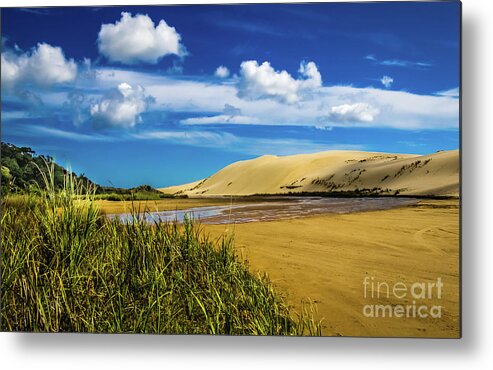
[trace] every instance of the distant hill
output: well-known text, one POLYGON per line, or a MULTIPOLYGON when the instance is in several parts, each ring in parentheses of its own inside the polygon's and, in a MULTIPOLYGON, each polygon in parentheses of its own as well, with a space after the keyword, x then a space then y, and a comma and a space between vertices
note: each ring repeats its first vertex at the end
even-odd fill
MULTIPOLYGON (((44 182, 40 170, 46 173, 47 169, 46 163, 54 165, 54 174, 55 186, 59 188, 63 186, 63 181, 64 175, 68 173, 66 169, 54 162, 53 158, 49 156, 37 155, 34 150, 28 147, 19 147, 12 144, 1 142, 1 170, 2 194, 6 191, 21 191, 27 189, 32 185, 37 184, 41 187, 44 187, 44 182)), ((92 183, 87 177, 83 175, 75 175, 87 183, 92 183)))
MULTIPOLYGON (((21 147, 11 144, 2 142, 0 154, 1 158, 1 188, 2 194, 9 192, 22 192, 27 190, 32 186, 37 186, 44 187, 44 182, 40 170, 46 173, 47 171, 46 163, 54 165, 54 173, 55 187, 60 188, 63 186, 64 175, 68 173, 67 169, 55 163, 53 158, 49 156, 37 155, 34 150, 28 147, 21 147)), ((110 187, 97 185, 83 174, 74 174, 79 180, 83 180, 84 184, 96 186, 96 194, 111 194, 113 200, 132 199, 138 197, 144 199, 155 198, 157 199, 165 197, 162 193, 148 185, 142 185, 131 189, 110 187)))
POLYGON ((330 151, 318 153, 287 156, 264 156, 249 160, 236 162, 226 167, 209 177, 193 183, 158 189, 165 193, 195 196, 305 193, 328 193, 356 195, 398 195, 447 196, 459 196, 459 150, 442 151, 427 155, 394 154, 373 152, 343 151, 330 151))

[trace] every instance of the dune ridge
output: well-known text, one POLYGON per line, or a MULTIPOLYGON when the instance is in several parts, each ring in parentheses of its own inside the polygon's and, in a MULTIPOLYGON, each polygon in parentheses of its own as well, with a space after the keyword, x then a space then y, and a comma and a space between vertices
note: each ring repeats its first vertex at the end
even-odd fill
POLYGON ((286 156, 265 155, 254 159, 236 162, 229 165, 207 178, 183 185, 161 188, 160 191, 171 194, 185 194, 192 197, 235 195, 273 194, 334 192, 355 192, 362 195, 409 195, 432 196, 459 196, 459 150, 452 150, 423 155, 352 151, 332 151, 286 156))

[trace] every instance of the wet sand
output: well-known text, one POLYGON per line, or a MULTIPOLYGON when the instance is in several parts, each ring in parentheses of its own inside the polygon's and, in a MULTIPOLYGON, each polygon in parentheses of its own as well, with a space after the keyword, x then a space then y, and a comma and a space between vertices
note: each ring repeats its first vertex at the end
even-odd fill
MULTIPOLYGON (((301 197, 257 197, 254 201, 250 199, 251 203, 242 199, 238 201, 223 199, 223 203, 219 204, 172 210, 151 211, 140 213, 138 217, 152 223, 157 222, 170 222, 177 221, 181 223, 185 217, 192 218, 203 224, 223 224, 271 221, 281 219, 289 219, 331 213, 341 214, 372 210, 383 210, 417 203, 417 199, 413 198, 382 197, 376 198, 367 197, 363 198, 301 197)), ((109 217, 118 217, 124 221, 130 221, 134 217, 132 213, 122 213, 118 214, 108 214, 109 217)))
MULTIPOLYGON (((230 200, 224 197, 220 198, 216 198, 168 198, 156 200, 134 201, 135 202, 125 201, 118 201, 98 200, 97 203, 105 214, 114 214, 129 213, 134 209, 142 212, 149 211, 151 212, 179 210, 187 209, 196 207, 219 206, 230 204, 230 200)), ((241 202, 248 203, 254 200, 243 199, 235 199, 235 203, 241 202)))
POLYGON ((319 316, 323 321, 325 335, 364 336, 444 337, 457 338, 459 334, 459 217, 458 200, 421 200, 419 204, 395 209, 344 214, 333 214, 264 222, 257 222, 232 225, 204 225, 205 230, 215 237, 234 232, 237 251, 248 263, 252 271, 266 272, 280 292, 286 296, 288 303, 298 310, 303 299, 310 299, 317 304, 319 316), (391 286, 397 283, 402 283, 409 287, 414 283, 436 283, 439 277, 443 285, 441 298, 434 292, 431 299, 418 299, 415 306, 441 306, 441 318, 400 317, 366 317, 363 313, 364 305, 413 305, 413 299, 410 293, 402 300, 390 294, 387 298, 383 288, 380 299, 364 297, 363 282, 366 276, 368 281, 384 282, 391 286))

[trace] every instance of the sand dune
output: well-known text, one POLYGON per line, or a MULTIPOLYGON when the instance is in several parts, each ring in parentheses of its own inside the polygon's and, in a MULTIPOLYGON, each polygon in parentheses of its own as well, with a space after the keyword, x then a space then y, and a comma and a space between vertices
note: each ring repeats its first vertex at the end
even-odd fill
POLYGON ((166 193, 185 194, 192 196, 275 194, 306 192, 351 192, 356 191, 364 194, 403 195, 459 196, 459 150, 442 151, 427 155, 391 154, 387 153, 348 151, 331 151, 309 154, 286 156, 265 155, 251 160, 235 162, 207 178, 188 184, 158 189, 166 193))

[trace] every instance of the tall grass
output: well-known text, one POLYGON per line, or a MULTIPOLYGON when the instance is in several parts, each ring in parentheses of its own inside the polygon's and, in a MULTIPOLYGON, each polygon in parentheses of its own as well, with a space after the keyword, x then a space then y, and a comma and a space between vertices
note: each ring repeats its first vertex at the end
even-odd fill
POLYGON ((95 192, 68 173, 63 189, 55 190, 52 167, 44 177, 45 188, 36 195, 8 196, 3 199, 1 220, 2 236, 1 329, 9 331, 143 333, 203 334, 306 335, 320 335, 320 324, 314 320, 311 306, 306 306, 299 316, 290 311, 266 277, 254 276, 235 254, 232 240, 226 238, 216 242, 211 241, 192 220, 186 219, 184 224, 158 222, 149 224, 136 214, 131 223, 108 219, 101 215, 93 200, 95 192))

